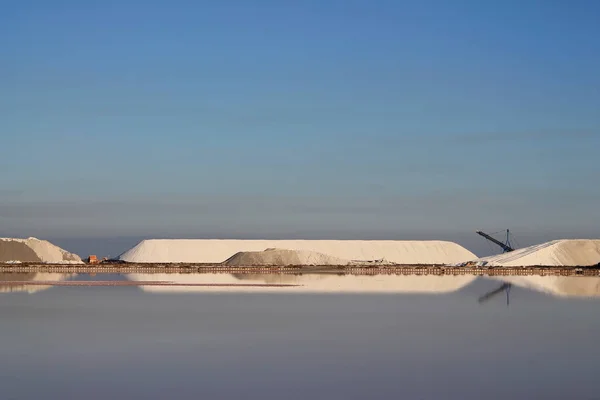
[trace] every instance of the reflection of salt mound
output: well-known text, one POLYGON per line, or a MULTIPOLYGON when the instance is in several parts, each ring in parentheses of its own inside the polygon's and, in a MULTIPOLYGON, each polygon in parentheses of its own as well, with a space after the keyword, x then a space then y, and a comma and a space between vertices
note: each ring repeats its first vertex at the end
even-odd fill
POLYGON ((592 277, 572 276, 568 277, 562 276, 511 276, 496 279, 521 287, 562 297, 595 297, 600 296, 600 277, 592 277))
POLYGON ((349 265, 349 261, 312 251, 302 250, 272 249, 268 249, 264 251, 250 252, 239 252, 224 262, 224 265, 231 266, 279 266, 302 265, 316 265, 320 266, 331 265, 349 265))
POLYGON ((9 262, 13 263, 18 262, 53 263, 60 264, 81 264, 83 263, 79 256, 68 252, 53 244, 47 241, 34 238, 23 239, 5 238, 0 238, 0 262, 9 262))
POLYGON ((361 275, 311 274, 235 274, 217 273, 195 274, 127 274, 128 278, 134 281, 163 281, 186 285, 205 284, 231 285, 229 286, 142 286, 142 290, 149 292, 163 293, 174 292, 260 292, 286 293, 377 293, 386 294, 413 293, 447 293, 456 291, 472 282, 476 277, 472 275, 453 276, 449 275, 437 276, 432 275, 420 276, 388 275, 375 275, 371 276, 361 275), (300 285, 289 287, 267 287, 235 286, 245 284, 283 284, 300 285))
POLYGON ((234 274, 236 278, 242 281, 246 281, 270 283, 286 283, 298 285, 302 285, 303 291, 316 292, 335 292, 398 293, 444 293, 457 291, 474 280, 476 276, 468 275, 457 276, 447 275, 436 276, 431 274, 422 276, 412 275, 362 275, 306 274, 297 275, 275 274, 234 274))
POLYGON ((356 240, 221 240, 217 239, 203 240, 192 240, 165 239, 161 240, 145 240, 121 255, 119 259, 126 262, 139 263, 220 263, 228 259, 238 252, 254 252, 272 248, 316 252, 343 260, 360 261, 384 260, 391 263, 416 265, 421 264, 443 264, 463 262, 474 259, 475 255, 456 243, 441 241, 396 241, 392 240, 382 241, 356 240))
POLYGON ((32 285, 26 284, 20 285, 10 284, 10 282, 39 282, 62 281, 75 274, 53 273, 45 273, 29 272, 27 273, 0 273, 0 293, 22 292, 33 293, 45 290, 53 286, 51 285, 45 285, 41 284, 37 285, 32 285))
POLYGON ((481 258, 474 261, 477 265, 486 266, 593 266, 600 263, 600 240, 556 240, 545 243, 528 247, 499 255, 481 258))

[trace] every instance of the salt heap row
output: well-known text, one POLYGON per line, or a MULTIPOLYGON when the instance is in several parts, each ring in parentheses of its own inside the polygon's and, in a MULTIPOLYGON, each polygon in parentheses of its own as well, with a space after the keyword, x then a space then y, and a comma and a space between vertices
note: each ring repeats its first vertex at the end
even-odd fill
MULTIPOLYGON (((583 267, 600 265, 600 240, 581 239, 577 240, 556 240, 493 256, 480 258, 456 243, 444 241, 346 240, 279 240, 163 239, 159 240, 145 240, 121 255, 118 260, 131 263, 198 263, 237 266, 333 265, 382 264, 411 265, 468 265, 501 267, 538 266, 560 267, 577 266, 583 267)), ((80 257, 46 241, 33 238, 24 239, 0 238, 0 263, 16 263, 21 262, 59 264, 82 264, 80 257)))
POLYGON ((464 262, 476 258, 474 254, 456 243, 443 241, 401 241, 389 240, 385 241, 363 240, 267 240, 169 239, 155 240, 143 241, 120 256, 119 260, 131 263, 194 263, 242 265, 342 265, 373 262, 409 265, 435 265, 464 262))

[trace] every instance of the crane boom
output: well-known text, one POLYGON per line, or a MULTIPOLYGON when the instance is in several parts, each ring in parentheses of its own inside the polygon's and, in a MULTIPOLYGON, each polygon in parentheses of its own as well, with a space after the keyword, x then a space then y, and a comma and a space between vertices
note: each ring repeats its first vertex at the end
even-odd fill
POLYGON ((476 233, 490 241, 501 247, 505 252, 509 252, 514 251, 514 249, 508 245, 497 240, 484 232, 480 231, 476 231, 476 233))
POLYGON ((478 299, 478 303, 483 303, 488 300, 490 299, 499 293, 509 290, 511 288, 511 284, 509 283, 503 283, 501 286, 485 294, 478 299))

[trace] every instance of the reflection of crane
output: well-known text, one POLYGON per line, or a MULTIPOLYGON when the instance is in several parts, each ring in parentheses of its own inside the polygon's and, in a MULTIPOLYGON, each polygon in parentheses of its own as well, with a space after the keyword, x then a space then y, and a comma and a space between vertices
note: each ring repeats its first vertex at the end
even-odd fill
POLYGON ((478 302, 481 304, 489 300, 493 297, 502 292, 506 292, 506 302, 508 308, 510 301, 509 295, 512 284, 508 283, 503 283, 502 285, 495 289, 485 294, 478 299, 478 302))
POLYGON ((511 243, 510 242, 509 230, 507 228, 506 233, 506 238, 505 243, 501 242, 498 240, 489 235, 484 232, 480 231, 476 231, 476 233, 502 248, 504 253, 505 252, 510 252, 514 251, 514 248, 513 248, 511 243))

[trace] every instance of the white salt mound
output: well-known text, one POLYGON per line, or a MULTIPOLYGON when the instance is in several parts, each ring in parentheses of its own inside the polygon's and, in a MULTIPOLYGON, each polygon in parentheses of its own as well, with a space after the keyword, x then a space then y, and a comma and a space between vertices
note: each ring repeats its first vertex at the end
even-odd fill
POLYGON ((35 262, 55 264, 82 264, 80 257, 61 248, 47 241, 31 237, 27 239, 11 238, 0 238, 0 262, 9 262, 13 263, 20 262, 35 262))
POLYGON ((271 249, 264 250, 266 251, 239 252, 226 260, 223 264, 229 266, 266 266, 315 265, 319 266, 332 265, 347 265, 351 263, 350 261, 341 259, 317 252, 305 250, 271 249))
POLYGON ((600 264, 600 240, 579 239, 575 240, 557 240, 544 243, 489 257, 480 258, 473 261, 476 265, 483 266, 589 266, 594 266, 600 264))
POLYGON ((359 240, 251 240, 193 239, 156 239, 143 241, 120 256, 118 260, 134 263, 221 263, 228 259, 238 252, 251 252, 262 251, 271 248, 316 252, 339 259, 353 261, 369 261, 382 260, 393 263, 409 265, 430 264, 446 264, 463 262, 477 258, 474 254, 456 243, 443 241, 399 241, 391 240, 381 241, 359 240))

